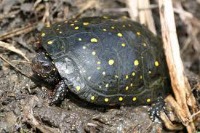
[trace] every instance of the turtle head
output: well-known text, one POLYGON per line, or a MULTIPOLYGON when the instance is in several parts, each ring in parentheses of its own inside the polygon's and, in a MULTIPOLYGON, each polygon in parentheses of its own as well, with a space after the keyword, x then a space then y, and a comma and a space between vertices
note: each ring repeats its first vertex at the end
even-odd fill
POLYGON ((32 68, 34 75, 34 76, 38 77, 44 81, 51 84, 57 83, 60 79, 60 78, 59 74, 54 64, 49 56, 46 52, 41 52, 40 50, 34 58, 33 57, 32 64, 32 68))

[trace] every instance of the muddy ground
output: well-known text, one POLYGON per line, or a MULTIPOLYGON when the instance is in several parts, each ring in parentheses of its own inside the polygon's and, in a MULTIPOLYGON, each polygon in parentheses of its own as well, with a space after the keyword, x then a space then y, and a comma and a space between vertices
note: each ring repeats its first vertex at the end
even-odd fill
MULTIPOLYGON (((153 122, 149 119, 148 112, 149 106, 131 107, 125 107, 107 108, 94 106, 82 101, 75 96, 68 96, 60 106, 48 106, 50 91, 46 87, 35 82, 30 77, 32 74, 30 61, 35 56, 35 50, 38 39, 38 33, 45 24, 57 22, 75 17, 91 16, 108 15, 129 16, 125 1, 121 0, 96 0, 95 4, 90 5, 91 0, 59 0, 55 1, 51 0, 36 0, 0 0, 0 41, 7 43, 0 47, 0 129, 0 133, 11 132, 67 132, 71 133, 75 132, 82 133, 86 132, 95 133, 112 133, 153 132, 186 132, 184 128, 179 131, 172 131, 166 130, 163 126, 162 121, 153 122), (23 57, 23 53, 25 56, 28 60, 23 57)), ((181 4, 184 10, 192 15, 193 15, 195 23, 182 21, 181 14, 175 12, 177 30, 180 43, 181 54, 192 89, 199 106, 200 96, 200 38, 200 0, 182 0, 173 2, 181 4)), ((159 20, 157 7, 153 6, 154 16, 158 32, 160 31, 159 24, 159 20)), ((200 131, 199 121, 195 121, 196 129, 200 131)), ((154 6, 156 1, 151 1, 154 6)))

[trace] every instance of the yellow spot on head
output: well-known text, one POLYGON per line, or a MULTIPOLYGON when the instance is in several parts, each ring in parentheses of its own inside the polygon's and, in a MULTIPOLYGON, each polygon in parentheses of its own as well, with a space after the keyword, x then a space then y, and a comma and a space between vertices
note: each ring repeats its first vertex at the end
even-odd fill
POLYGON ((141 34, 140 32, 136 32, 136 33, 139 37, 141 34))
POLYGON ((49 45, 53 44, 53 41, 48 41, 47 44, 49 44, 49 45))
POLYGON ((127 45, 124 43, 121 44, 123 48, 124 47, 127 45))
POLYGON ((156 67, 159 66, 159 62, 157 61, 155 61, 155 65, 156 67))
POLYGON ((98 60, 97 64, 101 64, 100 60, 99 62, 98 60))
POLYGON ((82 41, 82 38, 78 38, 79 41, 82 41))
POLYGON ((95 43, 99 41, 95 38, 92 38, 91 41, 93 43, 95 43))
POLYGON ((132 72, 132 76, 135 76, 135 72, 132 72))
POLYGON ((148 103, 151 102, 151 99, 148 98, 147 101, 148 103))
POLYGON ((86 46, 83 46, 83 49, 86 49, 86 46))
POLYGON ((111 58, 108 62, 109 65, 113 65, 114 64, 114 60, 112 59, 111 58))
POLYGON ((92 101, 95 100, 95 96, 91 96, 91 99, 92 101))
POLYGON ((127 79, 130 77, 127 75, 124 77, 127 79))
POLYGON ((135 97, 133 97, 132 100, 135 101, 138 99, 135 97))
POLYGON ((123 36, 122 33, 118 33, 117 35, 118 37, 122 37, 123 36))
POLYGON ((80 91, 81 87, 80 89, 80 86, 76 86, 76 90, 79 91, 80 91))
POLYGON ((105 98, 104 101, 107 102, 110 100, 107 98, 105 98))
POLYGON ((139 61, 137 60, 135 60, 134 63, 135 66, 138 66, 139 65, 139 61))
POLYGON ((56 71, 55 67, 54 69, 53 67, 53 71, 56 71))
POLYGON ((125 89, 128 90, 129 88, 127 85, 125 89))
POLYGON ((43 38, 45 35, 44 31, 41 35, 43 38))
POLYGON ((103 31, 108 31, 105 29, 103 29, 103 31))
POLYGON ((83 22, 84 27, 85 26, 89 25, 89 22, 83 22))
POLYGON ((47 24, 46 26, 47 28, 51 27, 50 24, 47 24))
POLYGON ((123 101, 123 97, 119 97, 119 101, 123 101))
POLYGON ((80 28, 77 26, 73 29, 78 30, 80 28))

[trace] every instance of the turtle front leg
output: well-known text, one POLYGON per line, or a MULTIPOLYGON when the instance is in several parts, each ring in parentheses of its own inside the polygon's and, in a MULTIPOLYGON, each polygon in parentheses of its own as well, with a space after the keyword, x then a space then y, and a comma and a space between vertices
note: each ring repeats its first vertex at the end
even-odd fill
POLYGON ((55 92, 50 103, 50 105, 56 104, 60 104, 64 99, 65 98, 67 93, 67 89, 65 84, 63 80, 62 80, 56 85, 55 90, 55 92))

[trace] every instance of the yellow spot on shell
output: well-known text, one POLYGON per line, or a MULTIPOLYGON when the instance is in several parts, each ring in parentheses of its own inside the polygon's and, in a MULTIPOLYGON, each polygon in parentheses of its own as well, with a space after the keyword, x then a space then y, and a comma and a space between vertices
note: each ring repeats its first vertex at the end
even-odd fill
POLYGON ((115 78, 118 78, 118 75, 115 75, 115 78))
POLYGON ((51 27, 50 24, 47 24, 46 26, 47 28, 51 27))
POLYGON ((118 37, 122 37, 123 36, 122 33, 118 33, 117 35, 118 37))
POLYGON ((123 48, 124 47, 127 45, 124 43, 121 44, 123 48))
POLYGON ((105 70, 104 72, 101 73, 105 76, 106 74, 105 70))
POLYGON ((141 79, 144 77, 141 75, 140 78, 141 79))
POLYGON ((92 38, 91 41, 93 43, 95 43, 99 41, 95 38, 92 38))
POLYGON ((132 76, 135 76, 135 72, 132 72, 132 76))
POLYGON ((123 97, 119 97, 119 101, 123 101, 123 97))
POLYGON ((89 22, 83 22, 84 27, 85 26, 89 25, 89 22))
POLYGON ((129 88, 130 87, 126 86, 125 90, 128 90, 129 88))
POLYGON ((151 102, 151 99, 148 98, 147 101, 148 103, 151 102))
POLYGON ((139 65, 139 61, 137 60, 135 60, 134 63, 135 66, 138 66, 139 65))
POLYGON ((80 28, 77 26, 73 29, 78 30, 80 28))
POLYGON ((109 84, 106 84, 105 87, 108 88, 109 86, 109 84))
POLYGON ((93 102, 95 100, 95 96, 91 96, 91 98, 90 98, 93 102))
POLYGON ((133 83, 131 83, 130 85, 132 88, 133 84, 133 83))
POLYGON ((126 27, 124 24, 122 27, 126 27))
POLYGON ((155 65, 156 67, 159 66, 159 62, 157 61, 155 61, 155 65))
POLYGON ((42 33, 41 36, 44 37, 45 35, 45 33, 42 33))
POLYGON ((127 79, 130 77, 127 75, 124 77, 127 79))
POLYGON ((115 29, 114 25, 113 27, 112 25, 111 29, 115 29))
POLYGON ((89 76, 88 79, 89 81, 91 78, 91 76, 89 76))
POLYGON ((76 90, 79 91, 80 91, 81 87, 80 86, 76 86, 76 90))
POLYGON ((143 46, 146 47, 147 46, 146 43, 143 43, 143 46))
POLYGON ((83 49, 86 49, 86 46, 83 46, 83 49))
POLYGON ((104 19, 108 19, 108 17, 107 16, 103 16, 104 19))
POLYGON ((73 22, 71 25, 70 23, 70 26, 74 26, 73 22))
POLYGON ((98 60, 97 64, 101 64, 100 60, 99 62, 98 60))
POLYGON ((97 70, 100 70, 101 68, 102 67, 97 67, 97 70))
POLYGON ((107 102, 110 100, 107 98, 105 98, 104 101, 107 102))
POLYGON ((114 64, 114 60, 112 59, 111 58, 108 62, 109 65, 113 65, 114 64))
POLYGON ((151 74, 153 72, 150 71, 147 73, 151 74))
POLYGON ((103 29, 103 31, 108 31, 105 29, 103 29))
POLYGON ((93 50, 92 55, 96 55, 96 52, 94 51, 93 50))
POLYGON ((138 99, 135 97, 133 97, 132 100, 135 101, 138 99))
POLYGON ((60 35, 62 32, 63 31, 59 31, 60 35))
POLYGON ((48 41, 47 44, 49 44, 49 45, 53 44, 53 41, 48 41))
POLYGON ((82 38, 78 38, 78 41, 82 41, 82 38))
POLYGON ((139 37, 141 34, 140 32, 136 32, 136 33, 139 37))

